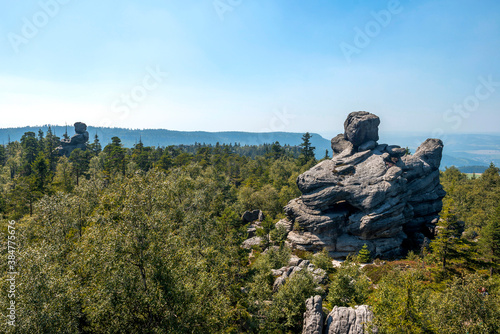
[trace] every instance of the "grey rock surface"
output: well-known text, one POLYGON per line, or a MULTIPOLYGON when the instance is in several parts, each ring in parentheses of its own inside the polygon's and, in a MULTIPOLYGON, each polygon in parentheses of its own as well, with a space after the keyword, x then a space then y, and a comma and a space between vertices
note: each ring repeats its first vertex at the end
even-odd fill
POLYGON ((358 151, 360 152, 368 150, 371 150, 377 147, 377 145, 376 141, 371 140, 362 144, 358 147, 358 151))
POLYGON ((302 334, 322 334, 323 332, 324 315, 322 309, 322 297, 318 295, 306 300, 306 312, 304 313, 303 328, 302 334))
POLYGON ((289 220, 285 219, 282 219, 276 223, 276 228, 280 227, 281 226, 286 229, 287 233, 288 232, 292 231, 293 227, 291 222, 289 220))
POLYGON ((246 249, 250 249, 254 246, 256 246, 260 245, 263 240, 261 237, 255 236, 246 240, 242 243, 242 247, 246 249))
POLYGON ((302 270, 306 270, 311 273, 313 280, 318 284, 325 284, 327 277, 327 272, 321 268, 317 268, 311 263, 307 260, 303 260, 299 258, 294 255, 293 254, 287 266, 279 269, 272 269, 273 276, 281 275, 276 278, 273 284, 273 291, 276 292, 285 284, 287 279, 292 276, 297 272, 302 270))
POLYGON ((87 143, 89 139, 89 134, 87 131, 87 124, 80 122, 76 122, 74 125, 76 134, 69 139, 61 139, 60 146, 55 149, 61 156, 64 155, 69 157, 72 151, 76 149, 86 150, 87 146, 87 143))
MULTIPOLYGON (((324 333, 329 334, 363 334, 368 333, 367 326, 373 319, 373 314, 367 305, 361 305, 354 308, 346 307, 335 307, 327 317, 325 329, 324 333)), ((369 333, 378 333, 376 328, 369 333)))
POLYGON ((374 256, 385 257, 397 257, 404 248, 417 248, 424 237, 432 238, 445 193, 439 181, 439 169, 443 147, 442 141, 438 139, 427 139, 413 155, 404 155, 406 150, 396 145, 377 145, 379 120, 377 116, 364 112, 350 113, 346 123, 346 131, 351 139, 358 138, 365 150, 358 151, 347 149, 334 156, 331 160, 324 160, 297 178, 297 184, 302 196, 289 202, 284 209, 288 220, 293 228, 288 235, 287 244, 294 248, 315 252, 325 248, 329 251, 330 255, 341 258, 351 253, 357 253, 365 243, 374 256))
POLYGON ((375 115, 365 111, 360 111, 356 112, 353 112, 349 114, 344 124, 344 138, 353 144, 354 147, 358 147, 364 143, 370 141, 378 141, 379 137, 378 132, 378 127, 380 123, 379 117, 375 115))
POLYGON ((255 209, 257 210, 248 211, 244 212, 242 216, 242 219, 245 223, 257 221, 263 221, 265 218, 263 213, 261 210, 255 209))
POLYGON ((344 135, 342 133, 331 139, 331 147, 334 155, 338 154, 342 152, 347 149, 351 150, 353 149, 353 145, 350 141, 346 140, 344 135))

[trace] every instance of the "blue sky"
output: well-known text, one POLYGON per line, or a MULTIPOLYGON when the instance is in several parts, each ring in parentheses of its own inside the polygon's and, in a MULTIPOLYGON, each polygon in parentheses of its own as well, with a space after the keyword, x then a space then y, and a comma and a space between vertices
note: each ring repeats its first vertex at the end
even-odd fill
POLYGON ((441 133, 500 133, 500 1, 434 0, 430 1, 250 0, 117 1, 71 0, 14 1, 0 0, 2 9, 0 17, 0 127, 85 122, 90 125, 183 130, 222 131, 226 130, 316 132, 328 137, 342 131, 342 124, 349 111, 366 110, 381 116, 381 131, 427 133, 436 137, 441 133))

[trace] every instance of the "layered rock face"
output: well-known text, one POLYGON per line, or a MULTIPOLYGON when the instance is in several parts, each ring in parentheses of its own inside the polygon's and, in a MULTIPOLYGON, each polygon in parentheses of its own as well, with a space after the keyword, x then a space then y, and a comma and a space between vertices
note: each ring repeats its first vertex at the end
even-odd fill
POLYGON ((69 139, 61 139, 61 146, 57 147, 56 149, 60 155, 64 155, 69 157, 72 151, 78 148, 82 150, 86 150, 86 144, 89 139, 89 134, 87 130, 87 124, 80 122, 76 122, 74 125, 76 134, 69 139))
POLYGON ((405 155, 406 150, 395 145, 378 144, 378 126, 381 122, 377 116, 366 112, 352 112, 348 117, 344 125, 345 133, 332 139, 333 158, 320 163, 298 177, 297 184, 303 196, 289 202, 285 209, 288 220, 293 229, 288 235, 288 243, 294 248, 317 252, 325 247, 334 258, 345 258, 348 254, 357 253, 365 243, 375 257, 397 257, 403 249, 416 248, 424 241, 425 237, 432 238, 445 193, 439 182, 439 168, 442 154, 443 144, 440 139, 428 139, 411 155, 405 155))
POLYGON ((378 333, 378 329, 374 328, 370 331, 367 330, 367 327, 371 322, 373 318, 373 314, 367 305, 361 305, 354 308, 346 307, 337 307, 336 305, 327 318, 326 325, 324 332, 327 334, 364 334, 369 332, 372 333, 378 333))
POLYGON ((323 334, 323 328, 324 316, 322 308, 322 297, 318 295, 306 300, 306 312, 304 313, 303 328, 302 334, 323 334))
POLYGON ((374 334, 378 333, 377 327, 372 325, 370 329, 369 328, 373 319, 373 314, 368 305, 361 305, 353 308, 349 307, 341 307, 335 306, 328 315, 325 322, 322 306, 322 297, 318 295, 306 300, 306 312, 304 313, 303 328, 302 334, 363 334, 370 333, 374 334))

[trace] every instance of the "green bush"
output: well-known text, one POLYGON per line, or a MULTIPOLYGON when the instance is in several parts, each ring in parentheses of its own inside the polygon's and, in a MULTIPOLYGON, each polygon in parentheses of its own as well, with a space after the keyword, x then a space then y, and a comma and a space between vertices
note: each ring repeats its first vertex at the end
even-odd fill
POLYGON ((333 273, 335 270, 332 263, 332 259, 329 255, 328 251, 324 248, 322 251, 315 254, 313 256, 311 261, 315 266, 324 270, 329 274, 333 273))
POLYGON ((364 274, 356 263, 349 261, 345 261, 337 270, 335 274, 331 275, 331 282, 329 286, 329 292, 326 299, 326 304, 328 308, 333 309, 334 306, 351 306, 364 304, 367 298, 370 290, 370 283, 368 277, 364 274))

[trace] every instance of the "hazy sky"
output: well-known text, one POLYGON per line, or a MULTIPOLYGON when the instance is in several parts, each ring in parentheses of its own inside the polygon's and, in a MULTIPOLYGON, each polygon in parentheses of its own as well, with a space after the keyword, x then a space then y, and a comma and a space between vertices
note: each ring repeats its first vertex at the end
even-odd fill
POLYGON ((341 131, 346 114, 356 110, 366 110, 381 116, 381 131, 415 131, 432 133, 449 132, 477 133, 500 132, 500 2, 496 0, 352 1, 330 0, 152 0, 132 1, 60 0, 22 1, 0 0, 0 127, 49 124, 71 124, 79 120, 95 126, 217 131, 221 130, 319 132, 327 137, 341 131))

